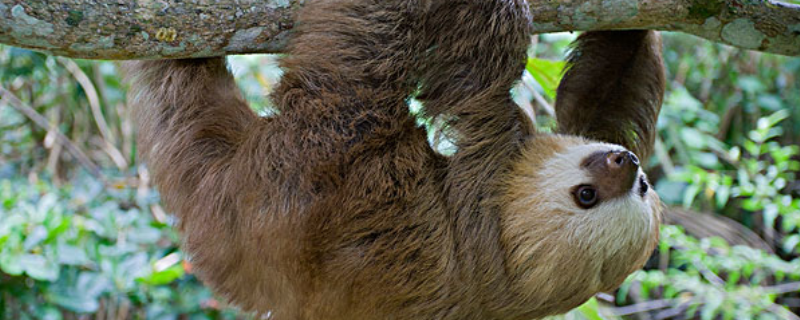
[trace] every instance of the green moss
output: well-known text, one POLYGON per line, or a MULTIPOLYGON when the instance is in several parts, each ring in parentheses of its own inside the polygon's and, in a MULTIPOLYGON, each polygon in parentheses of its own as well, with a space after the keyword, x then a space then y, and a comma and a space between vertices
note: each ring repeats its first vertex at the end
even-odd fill
POLYGON ((702 20, 719 15, 725 6, 723 0, 702 0, 700 1, 694 1, 688 9, 689 13, 688 17, 691 19, 697 19, 702 20))
POLYGON ((74 26, 78 26, 83 19, 84 15, 82 11, 75 10, 71 10, 68 12, 68 16, 66 20, 67 24, 74 27, 74 26))
POLYGON ((141 32, 142 31, 142 27, 136 24, 132 24, 134 25, 131 25, 126 35, 130 37, 135 35, 141 32))

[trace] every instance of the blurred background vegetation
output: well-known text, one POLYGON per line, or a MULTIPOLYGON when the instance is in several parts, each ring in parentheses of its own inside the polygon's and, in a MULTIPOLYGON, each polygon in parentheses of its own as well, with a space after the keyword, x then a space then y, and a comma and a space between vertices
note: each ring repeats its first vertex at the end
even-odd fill
MULTIPOLYGON (((161 208, 146 168, 137 161, 134 129, 117 65, 113 62, 72 60, 0 45, 0 319, 229 319, 252 318, 215 299, 191 274, 191 265, 180 251, 171 216, 161 208)), ((657 150, 647 167, 652 182, 668 207, 659 247, 643 271, 633 274, 619 290, 602 294, 560 319, 799 319, 800 301, 800 184, 796 179, 800 166, 800 59, 735 49, 685 35, 665 33, 665 59, 669 84, 658 126, 657 150)), ((514 93, 516 101, 533 116, 541 130, 553 129, 552 106, 554 87, 560 75, 562 58, 574 34, 554 34, 535 37, 526 74, 514 93)), ((264 115, 270 108, 266 95, 281 77, 274 55, 230 57, 231 66, 253 108, 264 115)), ((449 144, 437 138, 432 124, 431 141, 445 153, 449 144)))

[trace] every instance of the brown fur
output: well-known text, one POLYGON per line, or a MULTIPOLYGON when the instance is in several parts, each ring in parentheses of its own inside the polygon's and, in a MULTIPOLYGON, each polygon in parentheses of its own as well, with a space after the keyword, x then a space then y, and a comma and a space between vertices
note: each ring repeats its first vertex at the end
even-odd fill
MULTIPOLYGON (((289 56, 281 62, 286 72, 272 97, 277 115, 260 119, 248 108, 221 58, 128 63, 132 76, 131 102, 135 105, 142 155, 151 168, 165 204, 178 216, 186 250, 190 254, 199 276, 218 293, 246 309, 270 313, 278 319, 524 319, 565 311, 580 304, 594 293, 614 287, 632 270, 641 266, 653 244, 653 236, 628 246, 627 255, 609 260, 598 246, 573 250, 556 241, 564 231, 554 220, 525 216, 519 192, 533 188, 524 198, 537 197, 542 187, 514 177, 537 167, 533 158, 555 153, 565 142, 586 143, 582 138, 536 135, 507 94, 523 68, 528 38, 529 15, 524 0, 377 1, 363 0, 308 1, 301 14, 289 56), (457 153, 447 158, 437 154, 428 144, 425 130, 417 126, 407 107, 406 98, 416 92, 425 105, 425 114, 444 121, 457 136, 457 153), (545 250, 533 261, 517 254, 531 243, 511 227, 535 231, 545 250), (603 263, 613 263, 614 275, 597 280, 593 274, 610 268, 603 263), (550 277, 554 269, 560 276, 549 280, 536 277, 550 277)), ((622 107, 636 113, 653 105, 622 107)), ((591 229, 595 220, 580 228, 591 229)), ((578 63, 571 72, 580 73, 578 63)))
POLYGON ((584 32, 573 44, 574 48, 568 60, 568 68, 559 86, 557 93, 556 113, 560 132, 608 142, 624 146, 635 153, 643 162, 647 161, 652 152, 656 134, 656 122, 661 106, 665 88, 665 79, 661 54, 661 42, 659 34, 653 31, 633 30, 629 31, 584 32))

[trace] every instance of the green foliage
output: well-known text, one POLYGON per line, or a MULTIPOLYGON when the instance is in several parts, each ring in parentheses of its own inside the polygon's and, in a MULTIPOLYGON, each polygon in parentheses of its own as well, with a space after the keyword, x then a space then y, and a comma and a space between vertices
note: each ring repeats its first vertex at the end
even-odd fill
POLYGON ((176 246, 176 238, 170 226, 154 219, 148 208, 153 205, 154 197, 135 197, 135 190, 108 190, 92 179, 80 179, 73 188, 56 188, 44 183, 29 185, 23 180, 0 180, 0 298, 2 302, 2 319, 61 319, 62 315, 107 312, 113 307, 120 316, 144 319, 170 319, 182 314, 203 318, 214 318, 220 316, 220 311, 199 307, 212 301, 211 293, 184 271, 181 255, 176 246))
POLYGON ((47 56, 29 51, 0 46, 0 85, 50 122, 53 128, 40 128, 2 99, 0 103, 0 319, 72 319, 94 314, 96 318, 173 319, 188 317, 194 319, 243 318, 233 310, 221 308, 210 292, 186 270, 187 263, 178 248, 178 238, 157 203, 158 196, 146 185, 138 185, 146 171, 137 171, 135 141, 125 100, 125 91, 114 63, 72 60, 47 56), (80 150, 101 167, 105 182, 87 175, 71 154, 53 140, 50 130, 59 130, 80 150), (92 99, 97 102, 95 111, 90 107, 92 99))
POLYGON ((781 110, 758 120, 757 128, 749 132, 742 145, 744 150, 737 146, 731 147, 704 133, 692 129, 681 132, 692 132, 687 140, 702 141, 696 144, 698 154, 709 148, 717 153, 707 152, 713 156, 712 160, 689 165, 672 175, 672 179, 690 184, 684 193, 683 206, 690 207, 700 193, 705 190, 707 195, 713 195, 716 207, 721 209, 728 205, 730 196, 744 198, 741 204, 744 209, 755 212, 769 208, 770 212, 768 222, 774 222, 778 207, 787 207, 782 211, 787 213, 792 204, 791 196, 785 197, 781 194, 789 181, 794 181, 798 170, 800 170, 800 162, 793 159, 800 151, 797 145, 783 146, 772 139, 782 135, 783 129, 775 125, 788 117, 787 110, 781 110), (718 160, 717 154, 725 158, 729 165, 736 170, 727 170, 718 160), (778 204, 767 203, 778 199, 778 204))
MULTIPOLYGON (((666 189, 670 182, 660 185, 662 192, 682 192, 682 205, 687 208, 697 201, 713 202, 715 208, 722 211, 735 210, 739 208, 745 212, 760 213, 766 228, 774 228, 780 217, 782 231, 788 234, 784 241, 783 249, 790 253, 795 251, 800 241, 800 235, 796 234, 800 221, 800 198, 790 193, 787 187, 789 183, 795 181, 800 165, 796 158, 800 151, 797 145, 783 146, 774 140, 784 134, 784 128, 776 126, 788 117, 790 113, 784 109, 756 120, 756 128, 750 131, 740 147, 731 147, 707 134, 693 129, 687 141, 699 141, 692 146, 698 154, 705 153, 711 157, 709 161, 693 161, 669 176, 671 182, 680 182, 686 186, 682 189, 666 189), (726 159, 726 166, 719 162, 717 155, 726 159), (704 151, 711 150, 717 153, 704 151)), ((666 197, 674 199, 678 195, 666 197)))
POLYGON ((650 163, 667 175, 657 182, 657 190, 665 202, 696 210, 714 212, 734 219, 757 232, 778 255, 742 246, 730 246, 720 238, 696 239, 674 226, 662 227, 659 248, 659 269, 640 272, 630 277, 617 296, 621 299, 664 299, 671 303, 667 311, 698 319, 788 319, 792 310, 783 305, 784 299, 797 296, 800 267, 798 256, 800 205, 796 180, 800 165, 798 161, 800 130, 797 125, 800 114, 800 87, 795 76, 800 69, 800 59, 745 52, 712 44, 668 36, 664 39, 667 49, 665 57, 672 80, 658 125, 660 133, 656 155, 650 163))
POLYGON ((708 238, 699 240, 685 234, 678 226, 663 226, 659 248, 663 252, 669 252, 669 268, 665 270, 640 271, 632 275, 618 292, 618 297, 624 300, 629 291, 636 289, 645 299, 657 295, 662 299, 668 299, 675 308, 684 309, 688 316, 699 315, 700 319, 783 319, 788 309, 777 304, 776 299, 778 295, 797 290, 800 286, 796 284, 785 289, 778 286, 762 286, 761 284, 772 278, 778 281, 800 281, 800 260, 795 259, 788 261, 762 251, 743 246, 730 246, 721 238, 708 238))

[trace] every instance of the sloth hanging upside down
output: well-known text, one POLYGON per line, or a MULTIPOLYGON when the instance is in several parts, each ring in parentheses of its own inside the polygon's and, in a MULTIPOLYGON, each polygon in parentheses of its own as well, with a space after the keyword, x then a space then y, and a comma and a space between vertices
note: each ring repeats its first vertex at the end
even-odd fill
POLYGON ((248 108, 222 58, 135 62, 127 64, 143 159, 150 166, 165 205, 178 216, 184 250, 189 254, 199 277, 219 294, 243 308, 282 319, 530 319, 567 311, 599 292, 616 288, 629 273, 642 266, 657 241, 660 205, 639 164, 650 156, 664 87, 659 35, 649 31, 587 32, 577 39, 556 102, 559 134, 538 133, 508 94, 524 68, 532 18, 523 0, 311 0, 302 9, 288 56, 281 61, 285 74, 271 97, 276 113, 260 118, 248 108), (458 148, 452 156, 439 155, 428 143, 426 129, 417 125, 406 104, 412 94, 424 104, 423 114, 444 124, 458 148))

